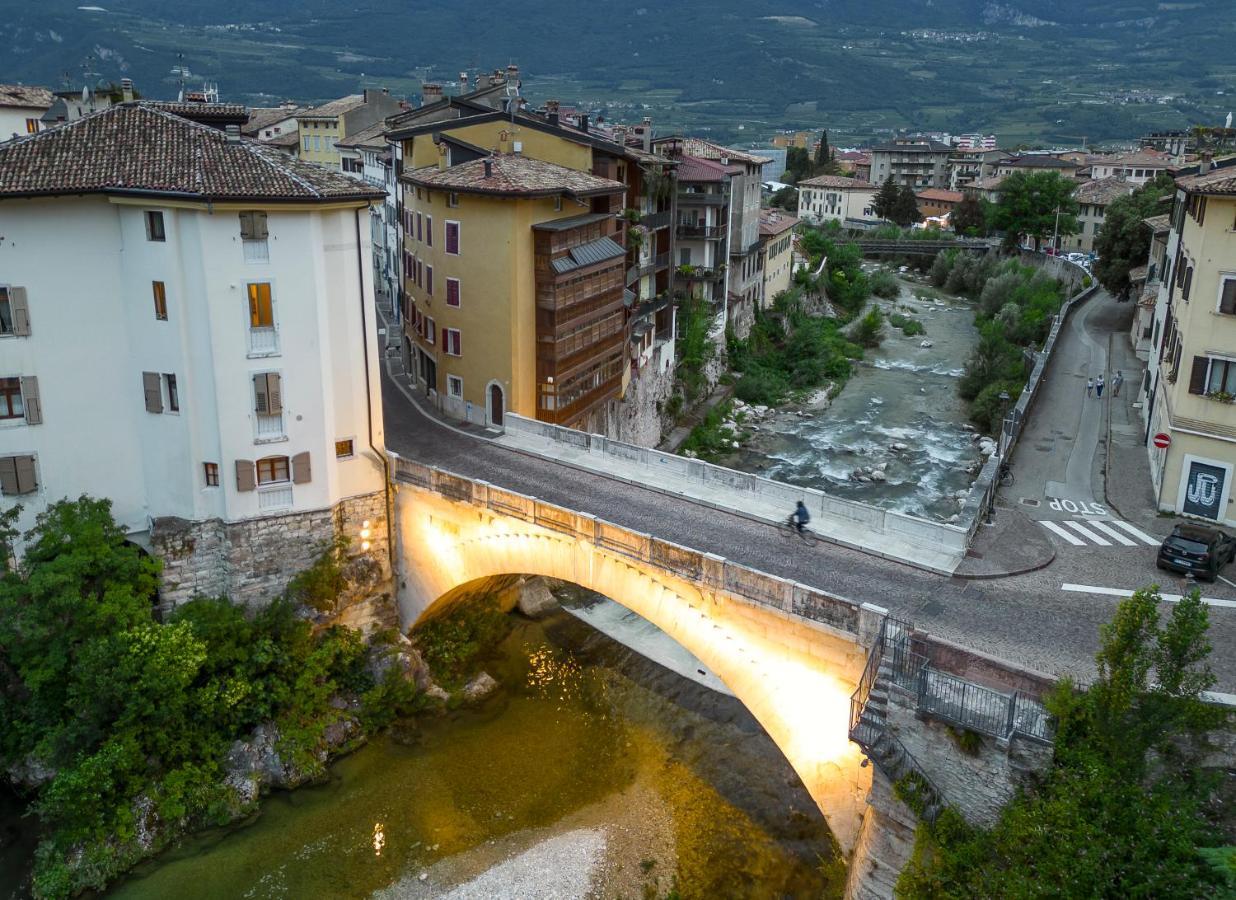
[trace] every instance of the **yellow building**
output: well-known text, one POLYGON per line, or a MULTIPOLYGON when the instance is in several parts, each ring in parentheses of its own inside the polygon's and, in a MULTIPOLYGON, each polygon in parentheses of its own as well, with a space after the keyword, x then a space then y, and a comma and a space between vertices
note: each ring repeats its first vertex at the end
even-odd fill
MULTIPOLYGON (((439 134, 436 147, 427 133, 404 143, 403 208, 405 296, 404 317, 404 356, 420 387, 454 417, 501 426, 505 411, 579 428, 601 405, 617 397, 625 370, 627 333, 623 283, 626 254, 617 217, 625 191, 623 183, 573 167, 509 152, 456 161, 453 157, 473 155, 458 132, 447 138, 439 134)), ((565 144, 541 147, 546 154, 569 160, 578 149, 565 144)))
POLYGON ((340 167, 340 154, 335 148, 336 143, 402 111, 403 105, 385 90, 365 89, 363 93, 351 95, 296 113, 296 131, 300 137, 296 155, 305 160, 322 164, 336 170, 340 167))
POLYGON ((1152 338, 1153 349, 1144 408, 1150 410, 1147 446, 1160 509, 1236 526, 1232 494, 1233 471, 1236 462, 1236 304, 1236 166, 1179 179, 1166 257, 1171 267, 1163 278, 1152 338), (1156 448, 1153 437, 1161 432, 1171 439, 1167 449, 1156 448))
POLYGON ((759 239, 759 265, 763 279, 761 306, 766 308, 771 305, 776 296, 790 287, 793 268, 793 229, 799 222, 798 218, 782 210, 766 208, 760 210, 759 239))

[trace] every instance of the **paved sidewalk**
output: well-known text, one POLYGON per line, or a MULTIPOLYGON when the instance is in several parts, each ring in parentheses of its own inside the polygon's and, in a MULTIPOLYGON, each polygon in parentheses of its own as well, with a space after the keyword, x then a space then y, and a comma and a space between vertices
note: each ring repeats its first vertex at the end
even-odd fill
POLYGON ((1056 559, 1056 551, 1045 531, 1016 507, 997 507, 990 525, 981 525, 976 534, 970 551, 954 573, 955 577, 967 579, 986 579, 1001 578, 1036 571, 1049 565, 1056 559))
POLYGON ((1108 436, 1104 472, 1104 499, 1115 514, 1153 532, 1167 533, 1168 527, 1158 513, 1151 478, 1149 458, 1145 444, 1145 428, 1141 414, 1138 388, 1144 376, 1147 364, 1137 357, 1128 338, 1128 332, 1136 306, 1129 301, 1118 323, 1126 327, 1110 334, 1109 368, 1113 374, 1118 370, 1124 374, 1124 382, 1118 397, 1113 396, 1108 405, 1108 436))

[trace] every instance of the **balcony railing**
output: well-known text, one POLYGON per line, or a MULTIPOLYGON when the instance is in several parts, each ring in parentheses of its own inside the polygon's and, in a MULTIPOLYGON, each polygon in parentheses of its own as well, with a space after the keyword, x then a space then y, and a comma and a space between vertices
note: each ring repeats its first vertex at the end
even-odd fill
POLYGON ((683 206, 724 206, 728 204, 728 196, 724 194, 714 193, 685 192, 678 195, 678 205, 683 206))
POLYGON ((650 230, 657 230, 661 228, 669 226, 672 222, 671 212, 667 210, 662 212, 644 214, 641 218, 639 224, 650 230))
POLYGON ((257 356, 274 355, 279 352, 278 330, 273 327, 250 327, 249 332, 249 354, 257 356))
POLYGON ((677 236, 681 239, 722 239, 726 236, 728 229, 726 225, 715 225, 711 226, 679 223, 677 227, 677 236))

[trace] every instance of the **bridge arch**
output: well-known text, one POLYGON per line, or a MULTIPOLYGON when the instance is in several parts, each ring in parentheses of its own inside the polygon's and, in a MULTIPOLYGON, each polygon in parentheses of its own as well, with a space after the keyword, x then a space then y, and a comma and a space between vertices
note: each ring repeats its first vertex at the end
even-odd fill
POLYGON ((870 771, 862 766, 862 751, 848 739, 849 701, 865 662, 865 650, 853 636, 708 586, 705 580, 583 540, 576 526, 546 518, 540 522, 477 504, 471 496, 452 499, 435 490, 400 483, 396 500, 397 545, 400 556, 398 596, 402 626, 412 628, 446 596, 479 579, 521 574, 545 576, 571 582, 608 597, 653 623, 707 665, 749 710, 785 755, 823 813, 845 853, 853 849, 870 785, 870 771))

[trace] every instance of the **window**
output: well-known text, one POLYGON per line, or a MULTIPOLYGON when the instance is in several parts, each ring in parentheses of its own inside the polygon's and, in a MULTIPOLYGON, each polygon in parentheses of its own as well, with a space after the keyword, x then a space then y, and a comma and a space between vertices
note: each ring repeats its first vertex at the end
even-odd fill
POLYGON ((432 296, 434 292, 433 266, 425 266, 425 289, 427 294, 432 296))
POLYGON ((424 323, 424 337, 427 342, 432 345, 436 343, 436 327, 435 320, 426 316, 423 321, 424 323))
POLYGON ((460 223, 455 221, 446 221, 445 233, 446 253, 449 255, 460 255, 460 223))
POLYGON ((0 419, 13 419, 22 418, 25 414, 20 378, 10 377, 8 378, 0 378, 0 419))
POLYGON ((281 375, 275 372, 253 374, 253 407, 255 415, 255 440, 260 442, 279 441, 285 438, 283 415, 281 375))
POLYGON ((289 458, 285 456, 273 456, 257 460, 257 481, 258 485, 286 483, 290 480, 290 473, 289 458))
POLYGON ((165 285, 162 281, 152 281, 152 287, 155 315, 157 320, 164 321, 168 320, 165 285))
POLYGON ((219 487, 219 467, 217 463, 203 462, 204 474, 204 480, 207 487, 219 487))
POLYGON ((0 287, 0 335, 12 335, 15 333, 14 328, 12 301, 8 287, 0 287))
POLYGON ((1236 276, 1228 276, 1221 279, 1218 310, 1220 314, 1236 315, 1236 276))
POLYGON ((315 152, 320 152, 321 148, 321 135, 313 135, 313 142, 314 146, 313 148, 315 152))
POLYGON ((242 240, 264 240, 268 239, 267 213, 260 211, 247 211, 239 213, 240 233, 242 240))
POLYGON ((337 459, 346 459, 354 457, 354 440, 350 438, 346 439, 335 441, 335 450, 337 459))
POLYGON ((35 457, 31 455, 16 455, 18 456, 0 457, 0 493, 6 496, 16 496, 35 492, 38 488, 35 466, 35 457))
POLYGON ((447 193, 447 208, 458 208, 459 205, 458 194, 453 192, 447 193))
POLYGON ((561 211, 563 207, 562 204, 562 199, 561 195, 556 195, 554 198, 554 211, 561 211))
POLYGON ((165 390, 167 401, 167 408, 169 412, 179 412, 180 409, 178 396, 177 379, 175 374, 165 374, 163 376, 165 390))
POLYGON ((427 246, 432 247, 433 245, 433 220, 431 216, 425 216, 425 238, 427 246))
POLYGON ((159 242, 164 242, 166 239, 164 219, 162 211, 146 211, 144 215, 147 239, 148 241, 159 242))
POLYGON ((26 130, 28 134, 33 134, 38 132, 39 128, 39 120, 36 118, 28 118, 25 120, 26 130))
POLYGON ((455 398, 462 398, 463 394, 463 381, 460 377, 452 375, 447 375, 447 385, 448 395, 455 398))
POLYGON ((457 356, 461 356, 461 332, 457 329, 446 328, 443 332, 443 348, 448 355, 457 356))
POLYGON ((458 278, 446 278, 446 305, 457 308, 461 306, 460 282, 458 278))
POLYGON ((1186 302, 1188 302, 1190 298, 1191 284, 1193 276, 1193 266, 1188 266, 1185 272, 1184 281, 1182 289, 1182 299, 1186 302))
POLYGON ((419 212, 415 214, 415 223, 416 239, 418 242, 423 241, 423 223, 422 216, 419 212))
POLYGON ((680 248, 680 265, 691 265, 691 248, 680 248))
POLYGON ((311 147, 311 140, 310 136, 306 135, 303 139, 303 150, 306 152, 310 151, 311 147))
POLYGON ((272 287, 269 282, 251 282, 246 285, 248 306, 250 354, 272 354, 278 352, 277 331, 275 325, 273 306, 272 287))

